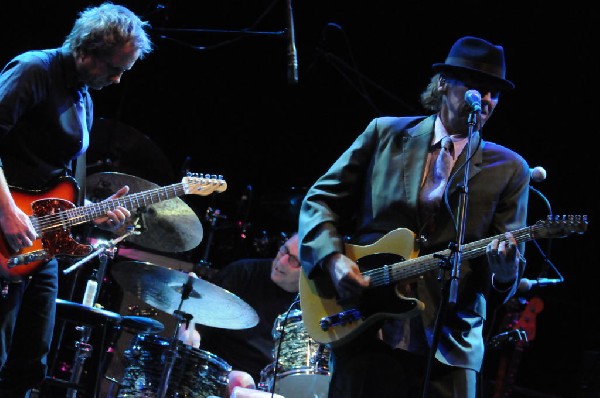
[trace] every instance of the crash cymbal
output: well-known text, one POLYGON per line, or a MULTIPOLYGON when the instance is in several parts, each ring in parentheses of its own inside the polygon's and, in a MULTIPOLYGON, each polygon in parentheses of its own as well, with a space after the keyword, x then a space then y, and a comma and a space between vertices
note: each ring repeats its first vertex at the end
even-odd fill
POLYGON ((90 134, 90 145, 86 152, 87 174, 102 172, 119 172, 134 175, 164 185, 168 184, 176 178, 173 168, 168 159, 159 146, 148 137, 136 129, 116 120, 100 118, 95 117, 90 134))
POLYGON ((194 322, 208 326, 230 329, 243 329, 255 326, 258 322, 258 315, 252 307, 236 295, 220 287, 202 279, 190 277, 187 273, 173 270, 146 262, 129 261, 112 264, 111 274, 123 289, 135 295, 143 301, 159 310, 173 315, 177 309, 193 316, 194 322), (191 292, 188 298, 182 301, 182 293, 183 287, 188 281, 191 285, 191 292))
MULTIPOLYGON (((164 252, 182 252, 190 250, 198 246, 202 240, 203 234, 202 224, 196 214, 182 199, 175 197, 153 204, 145 206, 133 211, 130 220, 122 227, 114 232, 121 237, 133 227, 142 233, 128 236, 125 241, 153 250, 164 252)), ((130 187, 129 194, 139 193, 159 188, 156 184, 138 177, 118 172, 107 172, 89 175, 86 179, 86 197, 91 201, 97 203, 111 195, 126 184, 130 187)))

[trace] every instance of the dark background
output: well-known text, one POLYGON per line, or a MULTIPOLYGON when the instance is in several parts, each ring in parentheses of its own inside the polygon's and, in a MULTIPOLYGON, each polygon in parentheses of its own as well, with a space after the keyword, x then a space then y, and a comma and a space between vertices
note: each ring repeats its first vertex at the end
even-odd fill
MULTIPOLYGON (((223 175, 229 186, 225 193, 211 197, 183 197, 204 224, 204 241, 187 253, 165 253, 194 262, 204 260, 216 270, 235 257, 269 254, 283 233, 295 230, 298 205, 306 188, 319 177, 375 116, 422 114, 417 98, 431 77, 431 63, 443 61, 452 43, 461 35, 477 35, 505 47, 509 79, 516 83, 515 91, 503 93, 495 115, 485 127, 484 138, 513 148, 528 160, 531 167, 541 165, 548 171, 548 180, 534 185, 548 198, 554 214, 589 214, 590 226, 584 235, 538 242, 566 280, 562 285, 532 289, 526 297, 539 296, 545 305, 534 319, 537 334, 524 351, 518 367, 515 396, 598 397, 600 335, 597 328, 600 272, 594 243, 599 175, 593 147, 597 129, 598 89, 597 33, 598 12, 578 1, 551 6, 548 2, 532 1, 517 3, 460 1, 439 3, 420 1, 299 1, 293 3, 299 70, 299 84, 291 84, 287 78, 286 1, 135 1, 122 2, 151 23, 155 51, 124 75, 120 85, 91 93, 95 101, 95 116, 123 123, 122 135, 113 138, 123 149, 117 154, 111 146, 90 147, 89 172, 120 171, 163 185, 178 182, 186 171, 223 175), (213 227, 205 215, 216 208, 224 215, 213 227), (206 248, 209 235, 213 244, 206 248)), ((24 0, 4 3, 0 18, 0 60, 3 64, 20 51, 60 46, 81 8, 100 2, 82 1, 53 2, 24 0)), ((558 277, 532 243, 528 243, 528 277, 558 277)), ((550 212, 545 202, 532 191, 529 218, 532 224, 550 212)), ((95 128, 95 139, 107 140, 113 132, 95 128)), ((490 370, 483 376, 493 381, 496 375, 490 370)), ((485 365, 494 368, 495 357, 485 365)))

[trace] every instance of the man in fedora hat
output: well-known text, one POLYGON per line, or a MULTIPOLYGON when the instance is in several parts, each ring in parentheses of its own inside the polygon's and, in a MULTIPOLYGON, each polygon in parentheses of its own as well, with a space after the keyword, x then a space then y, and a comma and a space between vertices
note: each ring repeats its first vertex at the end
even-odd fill
POLYGON ((331 343, 329 397, 441 397, 474 398, 484 354, 483 332, 488 302, 503 303, 515 293, 517 282, 525 267, 523 243, 518 244, 510 232, 525 226, 529 186, 529 165, 520 155, 509 149, 481 138, 482 129, 498 104, 501 91, 514 89, 513 83, 506 79, 504 48, 477 37, 461 37, 451 47, 445 62, 433 64, 434 75, 421 95, 421 103, 432 115, 405 117, 379 117, 374 119, 324 175, 312 185, 302 204, 299 221, 300 254, 303 270, 300 293, 306 327, 310 330, 310 311, 326 308, 316 319, 330 318, 334 325, 324 329, 321 337, 331 343), (462 208, 465 216, 463 243, 484 240, 481 252, 467 252, 453 270, 454 259, 461 256, 446 255, 447 263, 422 255, 442 252, 458 242, 462 208), (364 261, 368 254, 392 252, 405 258, 416 257, 412 267, 387 267, 404 259, 364 261), (350 308, 359 310, 359 320, 337 326, 335 315, 350 308), (464 178, 468 163, 468 200, 463 208, 464 178), (400 228, 409 235, 387 235, 400 228), (326 285, 334 286, 334 300, 326 285), (507 239, 491 239, 500 235, 507 239))

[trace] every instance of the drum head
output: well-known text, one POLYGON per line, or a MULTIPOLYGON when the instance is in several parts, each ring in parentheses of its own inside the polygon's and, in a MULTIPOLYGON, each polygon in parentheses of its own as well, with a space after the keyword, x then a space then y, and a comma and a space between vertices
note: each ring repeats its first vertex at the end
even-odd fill
POLYGON ((282 395, 286 398, 327 398, 330 379, 330 375, 312 374, 299 374, 286 375, 285 377, 279 378, 275 381, 274 393, 282 395))

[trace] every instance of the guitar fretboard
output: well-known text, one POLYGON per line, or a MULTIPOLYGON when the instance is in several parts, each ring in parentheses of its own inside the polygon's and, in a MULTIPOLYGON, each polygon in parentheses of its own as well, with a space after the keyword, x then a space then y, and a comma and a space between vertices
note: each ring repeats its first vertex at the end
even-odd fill
POLYGON ((184 195, 186 192, 186 185, 182 182, 171 185, 157 188, 138 193, 130 194, 119 198, 107 200, 78 207, 54 214, 50 214, 38 217, 31 217, 32 222, 38 234, 49 231, 59 229, 64 229, 91 221, 99 217, 104 216, 107 212, 115 209, 119 206, 132 210, 184 195))

